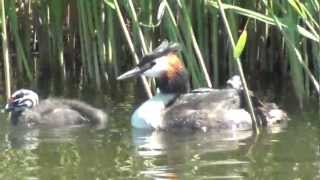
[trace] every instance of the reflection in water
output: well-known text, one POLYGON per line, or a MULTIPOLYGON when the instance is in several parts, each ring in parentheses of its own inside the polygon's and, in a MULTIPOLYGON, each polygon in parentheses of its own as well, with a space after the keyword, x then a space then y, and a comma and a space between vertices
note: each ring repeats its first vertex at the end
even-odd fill
POLYGON ((313 113, 292 118, 287 128, 264 129, 260 136, 253 135, 251 131, 229 132, 220 131, 204 133, 177 132, 173 133, 154 131, 144 131, 132 129, 128 120, 130 115, 130 106, 123 106, 111 112, 108 129, 99 129, 84 127, 49 129, 42 128, 32 129, 13 127, 0 114, 0 179, 77 179, 81 180, 96 179, 210 179, 320 179, 320 130, 318 116, 313 113))
POLYGON ((28 129, 16 127, 12 127, 10 130, 10 132, 8 134, 8 147, 17 149, 21 149, 32 150, 37 148, 39 143, 39 129, 28 129))
POLYGON ((40 142, 60 143, 71 142, 75 141, 77 137, 76 134, 84 127, 77 126, 58 128, 27 128, 23 126, 17 126, 9 128, 8 137, 8 146, 12 148, 19 149, 25 149, 32 150, 37 149, 40 142))
MULTIPOLYGON (((144 161, 148 166, 140 172, 149 177, 160 179, 171 179, 177 176, 177 174, 183 173, 189 176, 197 174, 209 166, 231 166, 236 165, 249 164, 248 160, 229 159, 212 161, 212 159, 208 158, 208 155, 220 153, 223 154, 232 151, 238 150, 244 147, 248 147, 248 139, 252 138, 252 131, 240 131, 236 132, 226 131, 214 131, 205 133, 201 132, 173 132, 175 133, 160 131, 152 131, 137 129, 132 129, 133 144, 135 145, 136 153, 144 159, 144 161), (158 158, 166 159, 166 161, 159 164, 158 158), (185 165, 189 165, 187 172, 185 165)), ((229 178, 242 177, 241 173, 236 175, 231 173, 223 176, 225 178, 229 178)), ((242 150, 244 156, 247 152, 247 150, 242 150)))
POLYGON ((0 179, 38 179, 36 178, 32 178, 35 174, 34 172, 38 170, 39 168, 38 163, 37 165, 38 158, 36 154, 28 150, 20 150, 13 149, 9 150, 1 151, 0 156, 0 170, 1 168, 0 175, 0 179))
POLYGON ((240 131, 236 132, 228 131, 214 131, 205 133, 201 132, 173 132, 157 131, 153 131, 138 129, 132 129, 133 142, 137 149, 138 154, 142 156, 154 156, 161 155, 174 148, 178 148, 186 144, 194 148, 205 152, 209 151, 212 152, 227 151, 234 150, 238 149, 244 143, 240 140, 244 140, 252 136, 252 131, 240 131), (174 147, 174 145, 178 145, 178 147, 174 147))

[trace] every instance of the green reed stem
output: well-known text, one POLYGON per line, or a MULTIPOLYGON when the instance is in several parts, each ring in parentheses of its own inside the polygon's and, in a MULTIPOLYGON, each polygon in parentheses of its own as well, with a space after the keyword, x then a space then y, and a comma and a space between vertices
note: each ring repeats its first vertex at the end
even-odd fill
POLYGON ((211 25, 211 36, 210 40, 212 44, 212 54, 210 58, 212 59, 213 63, 212 62, 213 70, 213 81, 217 87, 218 85, 219 87, 219 51, 218 47, 219 33, 218 24, 219 20, 218 16, 218 12, 216 9, 210 8, 210 15, 212 16, 211 25))
POLYGON ((5 84, 6 98, 9 99, 11 95, 11 82, 10 69, 9 50, 6 26, 6 18, 5 11, 4 0, 1 0, 0 2, 1 20, 1 24, 2 46, 4 62, 5 74, 4 72, 5 78, 5 84))
POLYGON ((82 39, 81 46, 81 52, 83 51, 82 61, 86 68, 88 72, 89 78, 93 78, 94 77, 93 72, 94 74, 92 64, 88 61, 92 60, 92 52, 90 44, 90 37, 88 27, 89 25, 87 19, 87 14, 85 8, 86 4, 85 4, 84 0, 78 0, 79 17, 80 33, 81 31, 80 38, 82 39))
MULTIPOLYGON (((118 75, 119 73, 118 67, 116 61, 117 63, 117 57, 115 33, 116 29, 117 30, 114 26, 114 22, 115 18, 114 17, 114 13, 113 9, 109 6, 106 6, 107 24, 107 39, 106 37, 107 45, 107 52, 108 58, 107 56, 108 63, 110 66, 111 64, 114 72, 114 75, 118 75)), ((108 69, 111 70, 111 68, 108 69)))
POLYGON ((147 55, 148 51, 144 37, 143 33, 139 25, 138 18, 136 12, 136 11, 132 2, 132 0, 128 0, 130 9, 133 17, 131 18, 133 18, 133 22, 138 31, 138 35, 140 40, 140 42, 142 45, 143 51, 145 55, 146 53, 147 55))
MULTIPOLYGON (((128 30, 125 24, 124 19, 117 0, 115 0, 113 1, 116 9, 117 15, 121 25, 121 27, 123 31, 130 49, 131 53, 133 56, 136 64, 140 63, 139 62, 139 58, 136 52, 131 38, 128 30)), ((149 98, 152 97, 151 89, 150 88, 146 79, 146 77, 142 76, 141 77, 143 84, 144 87, 149 98)))
POLYGON ((189 34, 191 38, 194 50, 195 50, 196 55, 198 59, 204 75, 207 85, 210 89, 212 86, 212 84, 208 73, 207 70, 205 63, 195 36, 195 34, 193 30, 191 21, 189 15, 188 10, 187 12, 185 1, 183 0, 181 0, 182 6, 181 11, 182 9, 182 13, 185 19, 187 24, 187 28, 190 34, 189 34))
POLYGON ((99 65, 98 52, 97 41, 98 43, 97 36, 97 26, 96 28, 93 21, 94 21, 93 15, 94 17, 94 12, 98 10, 97 9, 93 9, 92 6, 96 1, 85 1, 85 8, 87 25, 89 38, 88 47, 90 47, 91 51, 90 59, 87 59, 89 64, 93 63, 92 69, 94 73, 94 79, 98 89, 101 90, 101 81, 99 65))
MULTIPOLYGON (((97 52, 97 59, 98 57, 97 63, 98 67, 96 67, 98 72, 97 76, 99 79, 100 82, 100 77, 101 73, 99 72, 106 72, 105 67, 106 49, 105 49, 104 34, 103 29, 102 27, 104 23, 100 17, 100 14, 102 14, 102 7, 104 6, 103 2, 99 1, 92 1, 93 17, 94 33, 95 31, 94 36, 96 40, 97 52)), ((101 84, 99 81, 99 85, 101 86, 101 84)))
MULTIPOLYGON (((255 132, 255 133, 259 134, 260 133, 258 127, 257 121, 255 115, 254 110, 249 93, 249 92, 246 81, 244 75, 241 63, 240 58, 237 58, 236 61, 238 70, 240 75, 244 90, 246 100, 249 106, 250 113, 252 118, 252 125, 255 132)), ((223 21, 226 27, 227 32, 232 46, 233 50, 235 49, 235 42, 232 35, 231 30, 228 23, 224 10, 221 3, 221 0, 218 0, 219 8, 223 21)))
POLYGON ((168 29, 168 37, 173 40, 181 42, 182 49, 183 49, 183 53, 185 54, 185 59, 187 60, 183 61, 187 64, 188 69, 191 74, 192 78, 192 83, 194 87, 200 87, 201 82, 200 79, 201 77, 199 72, 198 63, 196 63, 192 47, 189 42, 190 40, 189 35, 183 36, 179 30, 181 30, 183 34, 183 30, 188 28, 181 27, 179 28, 178 24, 176 20, 172 10, 170 6, 167 2, 166 0, 161 1, 164 5, 166 9, 169 14, 170 23, 163 23, 165 24, 165 28, 168 29), (182 43, 184 41, 187 43, 182 43))
POLYGON ((298 49, 295 45, 292 39, 286 34, 279 21, 277 17, 271 11, 271 15, 276 23, 276 24, 283 36, 290 48, 292 49, 296 56, 298 61, 303 68, 307 74, 313 85, 314 85, 315 89, 319 96, 320 96, 320 87, 319 83, 315 77, 312 73, 305 61, 303 59, 301 54, 298 49))
POLYGON ((25 54, 25 49, 23 48, 23 44, 21 38, 19 34, 19 26, 18 21, 17 14, 15 10, 15 4, 13 1, 9 1, 10 8, 8 12, 9 19, 9 23, 13 34, 15 46, 16 46, 17 56, 18 60, 23 64, 24 69, 25 69, 28 80, 32 81, 32 74, 29 67, 28 61, 25 54))

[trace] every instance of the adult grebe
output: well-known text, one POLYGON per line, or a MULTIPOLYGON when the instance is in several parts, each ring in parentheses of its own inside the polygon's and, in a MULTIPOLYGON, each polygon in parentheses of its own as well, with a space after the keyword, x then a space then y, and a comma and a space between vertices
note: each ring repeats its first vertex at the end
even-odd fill
POLYGON ((160 92, 153 97, 142 104, 133 114, 131 118, 131 122, 132 126, 137 128, 170 130, 171 129, 201 129, 205 131, 209 129, 220 129, 247 130, 252 128, 252 123, 250 115, 247 111, 242 108, 241 97, 241 89, 238 81, 232 79, 227 82, 234 88, 226 89, 197 89, 190 92, 189 76, 187 71, 177 54, 180 49, 178 43, 169 43, 165 40, 152 52, 144 56, 139 64, 134 68, 118 77, 118 80, 120 80, 135 76, 142 75, 156 78, 160 92))
POLYGON ((12 95, 5 107, 5 110, 12 113, 11 120, 12 124, 16 125, 21 124, 31 127, 39 126, 44 127, 63 127, 67 126, 87 124, 98 125, 105 124, 107 120, 107 115, 103 111, 93 107, 87 104, 77 100, 50 98, 39 102, 39 99, 37 94, 31 90, 25 89, 20 89, 12 94, 12 95))

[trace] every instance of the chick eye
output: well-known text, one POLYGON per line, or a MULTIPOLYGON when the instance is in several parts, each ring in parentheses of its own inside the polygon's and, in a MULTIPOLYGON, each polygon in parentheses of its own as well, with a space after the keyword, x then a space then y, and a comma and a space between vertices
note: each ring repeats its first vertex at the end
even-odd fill
POLYGON ((17 94, 17 95, 12 98, 14 99, 18 99, 23 97, 25 95, 22 93, 21 93, 17 94))

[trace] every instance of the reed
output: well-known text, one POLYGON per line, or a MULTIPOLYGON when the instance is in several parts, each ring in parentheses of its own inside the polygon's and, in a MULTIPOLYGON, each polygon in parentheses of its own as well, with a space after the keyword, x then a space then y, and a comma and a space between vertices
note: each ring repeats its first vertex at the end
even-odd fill
POLYGON ((257 122, 249 92, 246 80, 244 74, 242 66, 240 59, 242 52, 246 43, 247 35, 246 29, 244 29, 241 35, 238 40, 237 44, 235 44, 234 38, 231 31, 230 27, 220 0, 218 0, 219 9, 224 23, 225 24, 232 47, 233 51, 233 55, 237 65, 238 71, 240 75, 241 81, 242 82, 245 94, 245 98, 249 107, 250 112, 252 119, 253 123, 252 121, 253 130, 254 129, 256 134, 257 134, 261 133, 259 131, 257 122))
MULTIPOLYGON (((265 74, 271 75, 283 85, 288 84, 288 77, 302 108, 305 97, 313 96, 320 97, 319 83, 320 79, 320 6, 318 0, 300 1, 295 0, 281 1, 245 1, 225 0, 220 6, 217 0, 200 0, 196 1, 176 0, 150 1, 146 0, 136 1, 99 0, 87 1, 83 0, 31 1, 14 1, 4 1, 3 8, 2 35, 7 28, 7 47, 3 45, 3 54, 9 51, 10 61, 3 60, 3 70, 12 65, 12 75, 27 80, 32 83, 41 77, 47 77, 51 79, 58 77, 60 83, 75 76, 81 79, 79 86, 83 83, 93 84, 99 89, 103 89, 104 85, 112 85, 116 76, 126 68, 137 62, 142 55, 149 52, 164 39, 179 42, 182 48, 181 55, 190 73, 193 88, 205 86, 221 87, 229 76, 238 73, 238 66, 234 58, 232 46, 229 42, 230 36, 222 23, 229 23, 231 35, 237 40, 249 18, 251 22, 246 26, 247 32, 246 46, 240 56, 243 68, 249 85, 259 84, 264 78, 260 78, 256 84, 253 80, 265 74), (225 11, 227 18, 225 22, 219 12, 219 6, 225 11)), ((151 95, 148 82, 143 80, 147 94, 151 95)), ((3 34, 2 43, 5 39, 3 34)), ((249 86, 257 88, 260 86, 249 86)))
POLYGON ((9 99, 11 95, 11 79, 10 68, 9 51, 7 35, 6 25, 5 8, 4 4, 4 0, 1 0, 0 3, 1 21, 1 27, 2 47, 4 63, 4 67, 5 73, 4 72, 5 78, 5 84, 6 88, 5 89, 6 95, 6 99, 9 99))
POLYGON ((15 52, 17 58, 18 70, 20 72, 21 76, 25 74, 27 78, 30 82, 32 79, 32 74, 29 66, 24 47, 23 46, 21 33, 20 35, 19 30, 19 26, 20 22, 18 21, 17 12, 14 10, 16 9, 14 1, 8 1, 8 9, 7 13, 9 18, 8 19, 8 24, 10 24, 10 28, 11 30, 9 34, 8 32, 8 36, 12 35, 13 37, 13 44, 15 45, 15 49, 11 51, 15 52), (25 73, 21 72, 25 69, 25 73))
MULTIPOLYGON (((122 14, 117 0, 114 0, 115 9, 116 9, 118 15, 119 21, 120 19, 122 29, 125 35, 130 48, 130 50, 134 58, 136 64, 140 63, 139 62, 139 59, 134 47, 132 40, 129 34, 129 32, 125 25, 123 16, 122 14)), ((151 90, 145 77, 141 77, 143 82, 144 87, 147 93, 148 97, 151 97, 152 95, 151 90)))

